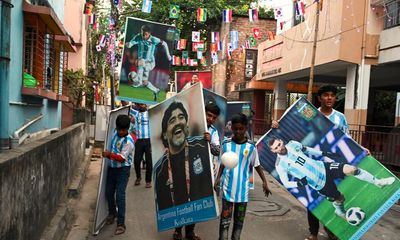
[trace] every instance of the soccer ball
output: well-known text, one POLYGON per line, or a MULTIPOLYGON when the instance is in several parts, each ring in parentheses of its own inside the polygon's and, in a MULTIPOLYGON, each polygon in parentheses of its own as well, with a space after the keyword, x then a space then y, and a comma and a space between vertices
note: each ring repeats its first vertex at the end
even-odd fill
POLYGON ((357 226, 363 221, 365 217, 365 213, 361 208, 357 207, 351 207, 353 208, 349 208, 346 213, 346 219, 349 224, 353 226, 357 226))
POLYGON ((128 79, 133 82, 132 85, 134 87, 139 87, 141 84, 140 79, 139 81, 138 75, 135 71, 131 71, 128 75, 128 79))
POLYGON ((229 169, 235 168, 238 164, 239 157, 238 156, 235 152, 231 152, 225 152, 221 157, 221 161, 224 166, 229 169))

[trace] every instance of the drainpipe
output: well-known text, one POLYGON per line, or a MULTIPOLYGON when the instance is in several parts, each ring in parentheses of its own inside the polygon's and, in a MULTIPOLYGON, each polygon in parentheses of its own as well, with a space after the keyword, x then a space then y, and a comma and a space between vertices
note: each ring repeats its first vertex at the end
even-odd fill
POLYGON ((12 0, 0 0, 0 151, 3 149, 9 149, 10 143, 8 136, 9 118, 8 104, 9 98, 9 76, 10 52, 10 37, 11 15, 11 9, 13 6, 10 2, 12 0))
POLYGON ((42 113, 40 114, 31 120, 15 131, 14 132, 12 136, 11 135, 12 148, 14 148, 16 147, 25 140, 28 136, 29 135, 25 134, 21 136, 20 135, 23 131, 34 123, 43 118, 43 114, 42 113))

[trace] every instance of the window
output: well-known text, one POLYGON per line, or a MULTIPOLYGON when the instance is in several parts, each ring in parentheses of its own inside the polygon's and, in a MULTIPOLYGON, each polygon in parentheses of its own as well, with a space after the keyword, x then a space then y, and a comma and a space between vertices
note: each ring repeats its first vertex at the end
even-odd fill
POLYGON ((397 0, 396 0, 388 2, 385 6, 384 4, 385 10, 385 14, 384 27, 385 29, 393 27, 400 25, 400 2, 397 0))
POLYGON ((58 95, 62 95, 62 84, 64 69, 67 69, 67 64, 68 56, 61 42, 55 40, 55 36, 45 24, 37 15, 31 14, 26 14, 24 17, 24 67, 23 65, 24 71, 32 75, 38 82, 38 88, 52 91, 58 95))

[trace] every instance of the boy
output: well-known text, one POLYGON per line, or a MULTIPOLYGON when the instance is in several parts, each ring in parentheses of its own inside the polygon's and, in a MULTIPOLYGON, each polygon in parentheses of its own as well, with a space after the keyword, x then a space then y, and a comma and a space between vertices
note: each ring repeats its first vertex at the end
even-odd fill
POLYGON ((116 128, 111 138, 111 140, 107 150, 102 153, 103 157, 110 159, 109 164, 106 185, 106 195, 108 203, 109 213, 108 217, 106 219, 106 224, 113 224, 115 217, 117 217, 117 227, 115 231, 115 236, 124 233, 126 229, 125 222, 125 193, 130 174, 130 171, 132 163, 132 153, 134 149, 134 141, 129 133, 130 119, 127 115, 119 115, 116 120, 116 128), (116 197, 116 203, 115 203, 115 195, 116 197), (118 210, 117 212, 116 206, 118 210))
POLYGON ((219 170, 214 186, 215 192, 221 187, 222 193, 222 210, 220 220, 219 240, 227 240, 232 213, 234 207, 234 221, 232 235, 232 240, 239 240, 244 221, 249 191, 249 181, 250 169, 254 166, 256 170, 263 182, 262 186, 264 192, 267 197, 271 193, 269 189, 262 169, 260 166, 257 150, 254 144, 248 142, 246 135, 248 123, 247 117, 243 114, 239 113, 232 118, 232 124, 233 138, 225 141, 223 143, 221 151, 221 157, 224 152, 233 151, 239 156, 239 163, 234 169, 225 169, 224 165, 221 163, 219 170), (222 175, 222 181, 220 186, 221 177, 222 175))

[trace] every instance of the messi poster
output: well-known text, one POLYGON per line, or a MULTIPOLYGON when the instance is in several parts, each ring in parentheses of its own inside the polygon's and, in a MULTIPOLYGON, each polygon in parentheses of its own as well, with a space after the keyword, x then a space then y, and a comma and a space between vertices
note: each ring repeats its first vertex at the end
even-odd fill
POLYGON ((213 189, 213 180, 211 156, 209 144, 204 138, 204 133, 206 129, 205 109, 201 82, 149 109, 152 150, 154 191, 155 195, 156 217, 158 231, 162 231, 199 222, 217 218, 218 206, 215 193, 213 189))
POLYGON ((177 89, 178 93, 179 92, 188 88, 196 83, 201 82, 203 86, 203 88, 211 90, 212 88, 212 72, 210 71, 176 71, 175 73, 175 77, 177 89))
POLYGON ((123 100, 148 104, 153 104, 165 100, 168 87, 169 78, 175 30, 174 26, 157 23, 136 18, 128 17, 126 20, 124 45, 123 54, 120 72, 120 82, 118 92, 118 99, 123 100))
POLYGON ((358 239, 400 198, 400 181, 389 171, 346 134, 339 129, 304 98, 299 98, 285 113, 279 122, 279 128, 269 130, 257 143, 261 165, 284 186, 295 197, 305 206, 329 229, 340 239, 358 239))

